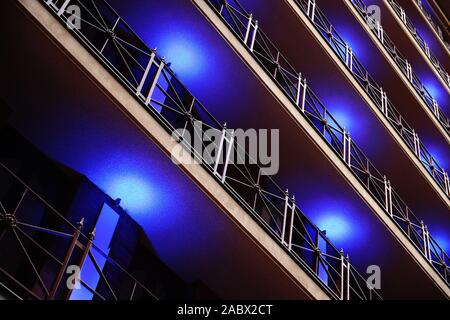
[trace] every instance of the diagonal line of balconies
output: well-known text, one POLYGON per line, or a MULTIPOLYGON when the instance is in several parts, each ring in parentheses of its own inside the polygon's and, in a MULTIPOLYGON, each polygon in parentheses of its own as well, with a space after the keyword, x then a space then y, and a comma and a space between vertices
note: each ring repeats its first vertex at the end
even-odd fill
MULTIPOLYGON (((333 299, 370 299, 381 298, 377 290, 368 288, 363 277, 352 265, 342 250, 338 250, 318 227, 314 225, 299 208, 292 197, 285 191, 256 164, 237 164, 228 162, 231 149, 239 155, 238 149, 243 149, 236 142, 231 131, 217 121, 208 111, 176 77, 168 64, 144 43, 106 1, 72 0, 58 1, 40 0, 46 7, 71 29, 76 38, 140 101, 145 109, 171 134, 177 132, 180 143, 202 166, 278 243, 333 299), (193 132, 195 123, 201 123, 202 134, 205 130, 212 129, 222 134, 221 141, 211 141, 219 150, 215 159, 208 159, 186 140, 184 134, 193 132), (77 4, 84 13, 79 17, 85 23, 83 29, 76 29, 70 19, 72 13, 65 10, 69 4, 77 4), (180 134, 179 130, 180 126, 184 128, 180 134), (220 161, 224 155, 225 162, 220 161)), ((449 262, 449 258, 427 232, 424 225, 411 224, 410 233, 433 245, 430 249, 434 254, 449 262)), ((322 128, 336 138, 332 126, 328 125, 322 128)), ((379 181, 371 175, 368 179, 371 185, 379 185, 379 181)), ((450 278, 446 268, 443 274, 450 278)), ((308 91, 308 95, 313 95, 312 91, 308 91)), ((343 144, 337 140, 335 144, 343 144)))
MULTIPOLYGON (((448 175, 445 169, 441 167, 433 156, 419 138, 417 133, 406 121, 395 107, 383 89, 371 76, 333 26, 317 6, 307 0, 295 0, 295 2, 301 10, 305 13, 326 42, 336 55, 340 61, 344 63, 356 81, 380 111, 391 126, 398 134, 409 149, 415 156, 448 199, 450 196, 450 187, 448 175)), ((270 50, 266 50, 270 57, 266 58, 257 52, 254 53, 264 60, 273 59, 273 66, 269 66, 269 71, 274 73, 274 77, 283 77, 285 82, 289 82, 288 92, 290 96, 295 97, 296 103, 298 102, 300 91, 295 88, 303 86, 297 72, 290 65, 286 68, 283 64, 289 64, 278 52, 272 54, 270 50), (276 63, 285 71, 286 75, 276 70, 276 63)), ((243 25, 240 26, 236 24, 238 20, 233 17, 233 22, 237 29, 240 35, 247 44, 250 41, 243 25)), ((270 40, 263 39, 268 45, 270 40)), ((306 80, 302 79, 306 84, 306 80)))
POLYGON ((438 25, 433 19, 431 15, 423 5, 421 0, 414 0, 416 1, 412 1, 416 7, 419 11, 435 34, 439 41, 442 45, 447 53, 450 54, 450 45, 444 38, 442 30, 438 25))
POLYGON ((27 264, 31 267, 32 276, 38 280, 33 289, 27 283, 0 267, 0 274, 13 284, 21 293, 15 291, 4 284, 0 283, 8 292, 18 299, 52 300, 61 296, 70 297, 72 290, 59 294, 63 283, 63 276, 69 264, 77 255, 81 256, 79 260, 80 266, 88 261, 95 265, 95 271, 105 284, 108 296, 104 296, 97 288, 92 288, 87 282, 89 277, 79 277, 80 285, 91 293, 96 299, 106 300, 110 297, 117 301, 120 293, 120 299, 126 298, 133 301, 136 292, 140 293, 142 298, 153 300, 159 300, 155 294, 126 270, 126 269, 94 243, 95 230, 85 233, 84 217, 75 225, 37 192, 12 171, 8 166, 0 161, 0 173, 3 179, 2 183, 12 180, 22 187, 21 193, 12 207, 13 209, 4 202, 0 201, 0 223, 8 228, 2 228, 0 234, 0 240, 10 232, 24 255, 27 257, 27 264), (39 203, 44 208, 49 218, 46 223, 44 219, 39 222, 31 221, 19 213, 29 200, 39 203), (98 265, 97 261, 100 257, 106 260, 111 268, 122 277, 122 281, 128 284, 128 293, 123 284, 119 293, 118 287, 110 285, 115 281, 108 273, 104 273, 98 265), (42 257, 46 257, 59 271, 55 272, 50 285, 47 278, 43 279, 43 272, 38 267, 41 263, 32 252, 37 250, 42 257), (49 236, 54 240, 67 245, 67 250, 56 252, 51 244, 45 243, 35 234, 49 236))
MULTIPOLYGON (((344 64, 346 69, 371 101, 394 131, 420 163, 431 178, 445 195, 445 202, 450 198, 450 186, 447 172, 439 164, 420 139, 418 134, 408 123, 396 108, 388 97, 386 92, 372 77, 353 52, 351 48, 340 35, 321 10, 313 1, 303 0, 293 0, 295 6, 303 12, 338 59, 344 64)), ((439 108, 437 111, 441 112, 439 108)))
POLYGON ((388 5, 400 20, 404 28, 406 28, 410 35, 414 38, 416 46, 423 55, 425 55, 425 59, 432 69, 437 75, 449 93, 450 87, 450 76, 448 73, 430 49, 428 44, 421 35, 417 29, 413 24, 411 20, 406 14, 405 10, 394 0, 386 0, 388 5))
POLYGON ((398 69, 397 71, 406 79, 409 86, 411 86, 427 113, 443 134, 448 142, 450 138, 450 120, 440 107, 437 102, 432 96, 414 71, 411 65, 405 57, 398 49, 383 29, 381 24, 375 19, 369 16, 367 7, 363 1, 364 0, 349 0, 347 5, 347 0, 343 0, 345 4, 355 11, 359 18, 363 20, 366 25, 369 29, 367 32, 372 35, 377 39, 378 44, 382 47, 384 51, 398 69))
MULTIPOLYGON (((447 266, 448 255, 441 249, 435 239, 432 246, 428 242, 431 238, 425 224, 417 218, 392 187, 388 179, 380 173, 363 152, 351 138, 348 132, 340 126, 308 85, 306 81, 289 63, 266 35, 262 31, 258 23, 251 14, 247 12, 237 0, 230 1, 222 0, 195 0, 198 6, 204 2, 225 25, 258 63, 270 78, 284 94, 311 126, 320 135, 327 145, 346 165, 361 184, 372 196, 384 211, 407 237, 416 248, 445 280, 446 284, 450 287, 450 278, 446 275, 449 270, 447 266), (438 252, 430 253, 429 248, 438 248, 438 252), (441 267, 445 270, 442 274, 441 267)), ((315 19, 311 5, 306 7, 306 11, 309 17, 315 19)), ((351 63, 347 50, 347 63, 351 63)), ((345 43, 341 40, 341 45, 345 47, 345 43)), ((329 29, 322 29, 326 34, 329 29)))

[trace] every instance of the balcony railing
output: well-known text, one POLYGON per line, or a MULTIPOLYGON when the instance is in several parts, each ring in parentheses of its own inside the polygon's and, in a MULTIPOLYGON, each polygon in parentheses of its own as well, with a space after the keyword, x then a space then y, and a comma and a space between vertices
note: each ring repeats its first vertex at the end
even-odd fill
POLYGON ((383 29, 381 24, 375 19, 369 16, 366 5, 364 4, 363 0, 348 0, 356 10, 363 20, 370 26, 377 26, 375 27, 371 27, 371 32, 374 33, 378 40, 401 71, 407 78, 411 85, 421 98, 424 103, 441 125, 447 136, 450 134, 450 120, 440 107, 437 102, 432 96, 421 81, 404 55, 402 55, 391 39, 383 29))
POLYGON ((445 69, 440 63, 436 57, 431 51, 427 43, 420 34, 410 19, 406 14, 403 8, 394 0, 387 0, 392 9, 394 10, 398 17, 406 27, 419 46, 423 52, 427 57, 433 66, 444 82, 447 86, 447 88, 450 88, 450 76, 445 69))
POLYGON ((450 187, 448 176, 445 170, 439 165, 435 159, 420 140, 418 135, 415 131, 406 121, 395 107, 383 89, 372 77, 337 31, 317 5, 313 7, 310 0, 295 0, 296 4, 308 17, 322 37, 340 60, 345 64, 355 80, 368 95, 372 101, 400 136, 407 146, 415 155, 420 162, 446 195, 450 197, 450 187))
MULTIPOLYGON (((304 117, 348 167, 360 182, 416 247, 442 277, 450 287, 450 270, 447 265, 450 261, 448 256, 431 236, 426 225, 417 218, 392 187, 390 181, 380 173, 367 157, 351 138, 348 132, 339 125, 307 84, 306 80, 293 68, 271 41, 263 32, 257 20, 241 6, 238 0, 204 0, 231 30, 236 38, 241 41, 259 64, 284 93, 304 117)), ((310 5, 305 8, 309 19, 326 19, 323 15, 308 2, 310 5)), ((343 41, 336 38, 336 47, 340 40, 342 46, 343 41)), ((401 116, 397 114, 399 121, 401 121, 401 116)))
POLYGON ((344 255, 343 250, 336 249, 322 231, 305 216, 295 202, 295 198, 278 186, 272 178, 264 174, 263 169, 249 161, 228 161, 231 153, 249 156, 234 139, 233 131, 220 124, 177 78, 165 61, 156 54, 156 50, 149 49, 130 27, 106 1, 74 0, 40 0, 65 25, 72 26, 72 12, 67 11, 68 6, 77 5, 81 10, 81 14, 77 18, 82 20, 82 29, 70 28, 74 34, 85 46, 137 99, 148 112, 170 133, 177 132, 179 140, 186 149, 240 204, 321 287, 334 299, 377 299, 382 298, 377 290, 368 286, 364 279, 350 263, 349 257, 344 255), (205 159, 205 154, 197 151, 185 137, 189 134, 196 134, 200 123, 202 136, 210 128, 222 134, 220 141, 211 141, 219 151, 214 159, 205 159), (179 128, 185 128, 180 134, 179 128))
POLYGON ((90 264, 95 275, 99 280, 96 287, 93 287, 91 271, 86 279, 84 272, 80 273, 79 284, 91 295, 91 299, 102 300, 136 300, 145 299, 158 300, 155 295, 118 263, 94 244, 95 230, 86 235, 83 231, 83 219, 75 225, 68 221, 64 216, 0 161, 0 252, 4 253, 16 249, 15 256, 22 259, 7 259, 4 254, 0 255, 0 283, 12 297, 22 300, 70 299, 72 293, 75 288, 66 285, 69 281, 65 279, 70 265, 77 265, 82 269, 84 265, 90 264), (101 259, 103 267, 98 263, 101 259))
POLYGON ((442 43, 444 46, 446 50, 450 51, 450 45, 444 38, 442 30, 438 25, 433 19, 431 15, 426 9, 423 5, 422 1, 420 0, 415 0, 414 2, 419 9, 422 14, 431 26, 433 30, 437 35, 439 39, 442 43))

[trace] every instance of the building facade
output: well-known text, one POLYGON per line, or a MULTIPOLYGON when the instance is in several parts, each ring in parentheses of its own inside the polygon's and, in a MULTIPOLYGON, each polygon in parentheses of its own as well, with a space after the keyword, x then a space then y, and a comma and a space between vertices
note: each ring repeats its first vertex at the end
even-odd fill
POLYGON ((435 0, 132 0, 7 0, 1 2, 2 62, 3 75, 0 98, 0 299, 47 300, 163 300, 246 299, 327 300, 450 299, 450 183, 448 171, 450 164, 450 66, 446 7, 435 0))

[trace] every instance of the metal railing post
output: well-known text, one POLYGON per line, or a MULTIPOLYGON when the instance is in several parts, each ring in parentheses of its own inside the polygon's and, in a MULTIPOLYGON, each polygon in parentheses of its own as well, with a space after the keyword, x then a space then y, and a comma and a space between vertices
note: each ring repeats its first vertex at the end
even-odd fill
POLYGON ((251 13, 248 18, 248 20, 246 28, 246 33, 244 37, 244 42, 249 48, 251 52, 253 52, 256 39, 256 35, 258 31, 259 25, 258 26, 258 21, 253 22, 253 16, 251 13), (250 39, 250 44, 248 44, 248 43, 250 39))
POLYGON ((143 96, 141 92, 146 80, 150 70, 155 60, 157 48, 153 49, 151 54, 150 57, 149 62, 148 62, 145 70, 141 80, 136 90, 136 94, 139 96, 143 96))
POLYGON ((381 109, 383 113, 387 118, 388 116, 388 104, 387 95, 385 91, 380 87, 381 97, 381 109))
POLYGON ((55 296, 60 284, 64 274, 65 273, 68 266, 68 264, 71 258, 76 245, 78 241, 78 239, 84 224, 84 218, 83 218, 77 223, 77 227, 74 232, 72 236, 72 239, 70 243, 60 269, 52 285, 49 295, 48 299, 53 300, 55 296))
POLYGON ((289 244, 288 248, 290 252, 292 248, 292 242, 293 228, 295 213, 295 207, 296 209, 295 200, 295 196, 292 196, 292 209, 290 222, 289 239, 289 244))
POLYGON ((150 104, 152 96, 157 84, 162 71, 165 66, 165 61, 163 57, 159 62, 158 69, 155 76, 152 81, 147 97, 145 103, 146 105, 150 104))
POLYGON ((392 218, 393 217, 392 202, 392 189, 390 181, 384 175, 384 180, 385 198, 385 209, 389 214, 392 218))
POLYGON ((425 225, 426 242, 427 246, 427 251, 426 251, 428 259, 431 263, 432 260, 431 253, 430 238, 430 234, 427 225, 425 225))
POLYGON ((244 37, 244 43, 247 44, 250 34, 250 31, 252 24, 253 15, 251 14, 250 13, 248 20, 246 28, 246 33, 244 37))
POLYGON ((384 43, 384 31, 382 26, 378 20, 376 21, 377 35, 377 36, 381 42, 383 45, 384 43))
POLYGON ((344 295, 345 283, 345 277, 346 279, 345 272, 345 261, 344 252, 342 248, 341 247, 340 254, 340 259, 341 265, 340 272, 341 276, 340 289, 340 300, 344 300, 345 294, 344 295))
POLYGON ((438 120, 440 120, 439 107, 437 102, 433 97, 433 111, 438 120))
POLYGON ((304 114, 305 113, 306 99, 307 90, 308 86, 307 85, 307 81, 305 77, 303 80, 303 89, 301 101, 301 110, 304 114))
POLYGON ((315 16, 316 4, 315 0, 308 0, 307 9, 307 15, 314 23, 315 16))
POLYGON ((416 133, 414 129, 413 130, 414 146, 414 150, 416 155, 420 160, 421 155, 420 144, 420 140, 417 133, 416 133))
POLYGON ((255 21, 255 22, 253 31, 250 45, 250 51, 253 52, 254 48, 255 40, 256 42, 256 37, 258 30, 258 20, 255 21))
POLYGON ((424 43, 425 48, 425 52, 428 58, 431 58, 430 50, 428 45, 425 41, 424 43))
POLYGON ((447 171, 446 173, 445 169, 443 173, 444 179, 445 190, 446 194, 450 196, 450 181, 447 171))
POLYGON ((346 282, 346 300, 350 300, 350 265, 349 256, 347 253, 346 260, 346 275, 347 273, 346 282))
POLYGON ((422 235, 423 245, 423 251, 427 259, 430 260, 429 240, 429 233, 427 228, 422 219, 421 224, 422 235))
POLYGON ((285 235, 287 226, 287 222, 288 216, 287 218, 289 207, 289 191, 288 188, 285 192, 285 201, 283 217, 283 223, 281 236, 281 240, 283 244, 287 244, 285 242, 285 235))
MULTIPOLYGON (((94 229, 88 236, 88 241, 86 245, 84 246, 81 258, 80 258, 78 266, 79 266, 80 270, 82 270, 84 264, 92 247, 94 238, 95 238, 95 227, 94 229)), ((66 299, 69 300, 73 290, 73 288, 69 288, 69 289, 66 295, 66 299)))
POLYGON ((289 250, 291 250, 292 246, 293 218, 294 220, 295 208, 295 197, 292 198, 292 202, 291 204, 291 199, 289 197, 289 192, 287 189, 285 192, 285 200, 283 220, 282 232, 281 236, 282 244, 288 247, 289 250), (286 239, 286 235, 288 235, 288 238, 286 242, 286 239))
POLYGON ((403 23, 406 25, 406 16, 405 12, 403 8, 400 8, 400 17, 403 23))
POLYGON ((345 62, 347 66, 350 70, 351 71, 353 71, 353 54, 352 50, 348 44, 349 43, 346 43, 345 48, 346 58, 346 62, 345 62))
MULTIPOLYGON (((57 13, 58 16, 60 16, 65 12, 67 7, 70 2, 70 0, 65 0, 61 7, 60 8, 57 13)), ((52 2, 51 0, 50 2, 52 2)), ((48 1, 47 3, 49 3, 48 1)))
POLYGON ((351 167, 351 140, 350 133, 346 131, 345 127, 343 130, 343 159, 346 164, 350 167, 351 167))
POLYGON ((297 91, 296 94, 296 102, 295 102, 297 106, 300 106, 301 89, 302 87, 302 76, 301 71, 298 75, 297 91))
POLYGON ((406 75, 409 81, 412 82, 413 80, 412 71, 412 67, 410 63, 406 60, 405 59, 406 67, 406 75))
POLYGON ((226 174, 230 159, 231 153, 233 149, 234 138, 234 134, 233 130, 230 134, 230 137, 227 137, 227 128, 225 123, 223 127, 222 134, 218 149, 214 166, 214 170, 213 173, 220 178, 222 183, 224 183, 226 179, 226 174), (222 155, 224 148, 226 153, 223 171, 221 175, 218 171, 218 167, 221 161, 222 155), (228 145, 228 150, 227 148, 228 145))

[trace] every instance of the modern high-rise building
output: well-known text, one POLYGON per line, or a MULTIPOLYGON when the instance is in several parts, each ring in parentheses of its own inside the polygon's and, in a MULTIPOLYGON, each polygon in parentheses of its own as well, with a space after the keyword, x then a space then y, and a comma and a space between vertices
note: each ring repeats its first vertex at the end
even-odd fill
POLYGON ((47 300, 125 300, 283 299, 333 300, 450 299, 450 199, 450 41, 448 1, 428 0, 0 0, 1 65, 0 106, 0 299, 47 300))

